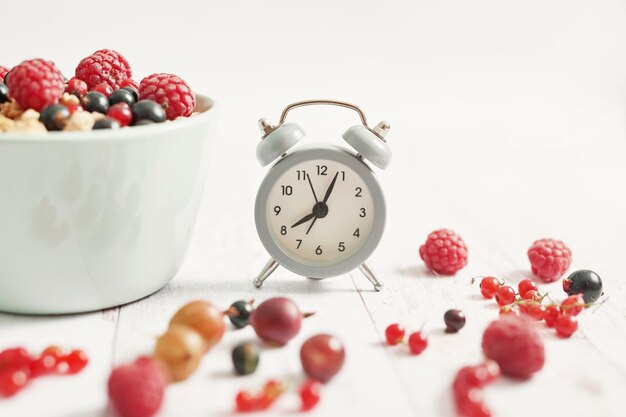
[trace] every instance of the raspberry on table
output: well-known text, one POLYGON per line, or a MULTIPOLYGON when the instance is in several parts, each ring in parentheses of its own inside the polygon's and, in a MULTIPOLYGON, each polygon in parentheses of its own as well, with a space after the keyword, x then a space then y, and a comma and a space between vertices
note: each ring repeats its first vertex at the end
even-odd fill
POLYGON ((141 82, 139 88, 139 96, 140 100, 153 100, 164 108, 168 120, 173 120, 181 116, 190 116, 195 108, 196 102, 195 95, 185 81, 173 74, 161 73, 157 73, 144 78, 141 82))
POLYGON ((121 417, 149 417, 155 415, 161 406, 168 381, 162 368, 153 358, 141 357, 131 364, 123 365, 114 369, 109 377, 108 386, 109 397, 115 408, 121 417))
POLYGON ((420 256, 428 268, 438 274, 445 275, 453 275, 467 264, 468 254, 468 250, 466 245, 462 238, 452 230, 444 229, 436 230, 429 234, 426 241, 419 249, 420 256))
POLYGON ((561 241, 547 238, 535 241, 532 246, 528 249, 528 257, 530 261, 533 273, 535 274, 545 282, 553 282, 560 278, 567 270, 571 266, 572 256, 571 250, 561 241))
POLYGON ((63 77, 61 73, 52 61, 40 59, 33 59, 24 61, 20 64, 12 69, 8 82, 9 94, 22 108, 27 109, 31 108, 39 112, 44 108, 52 104, 56 104, 64 91, 65 85, 63 77))
POLYGON ((131 68, 127 60, 119 53, 113 50, 102 49, 81 60, 75 71, 75 77, 82 80, 87 83, 90 91, 99 84, 103 83, 111 87, 112 91, 120 88, 122 82, 127 79, 131 78, 132 74, 131 68))
POLYGON ((527 319, 508 316, 492 322, 483 333, 482 347, 486 357, 495 361, 503 373, 514 378, 527 379, 543 367, 545 357, 543 340, 527 319))

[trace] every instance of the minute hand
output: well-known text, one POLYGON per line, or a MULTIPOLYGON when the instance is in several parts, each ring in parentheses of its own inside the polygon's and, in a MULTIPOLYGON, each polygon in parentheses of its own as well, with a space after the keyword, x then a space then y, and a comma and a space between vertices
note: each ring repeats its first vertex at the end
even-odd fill
POLYGON ((339 172, 337 172, 334 177, 329 186, 325 194, 323 201, 323 203, 326 203, 332 192, 336 182, 338 175, 339 172))

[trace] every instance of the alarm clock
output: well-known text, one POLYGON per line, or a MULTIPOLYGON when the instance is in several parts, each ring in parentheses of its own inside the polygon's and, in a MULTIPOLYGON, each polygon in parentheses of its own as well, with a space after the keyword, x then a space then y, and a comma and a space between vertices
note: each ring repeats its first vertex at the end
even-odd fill
POLYGON ((308 100, 290 104, 284 109, 277 125, 272 125, 266 118, 259 121, 263 136, 256 149, 257 160, 264 167, 275 161, 259 187, 255 204, 255 224, 260 239, 271 258, 253 282, 258 289, 279 265, 299 275, 316 279, 334 277, 359 268, 378 292, 383 285, 367 262, 380 241, 384 230, 386 215, 386 205, 382 189, 369 164, 384 170, 391 162, 391 152, 385 138, 391 126, 383 121, 373 128, 369 127, 364 114, 359 107, 342 101, 322 100, 308 100), (294 108, 312 105, 332 105, 352 109, 360 116, 361 124, 350 127, 342 136, 352 150, 326 143, 295 147, 305 134, 301 127, 294 123, 286 123, 287 114, 294 108))

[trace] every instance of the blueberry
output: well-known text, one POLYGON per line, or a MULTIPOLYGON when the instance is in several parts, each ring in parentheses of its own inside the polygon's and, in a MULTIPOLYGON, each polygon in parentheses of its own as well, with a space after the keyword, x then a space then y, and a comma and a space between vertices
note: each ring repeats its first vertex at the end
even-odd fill
POLYGON ((603 293, 602 288, 602 281, 599 275, 590 270, 579 270, 574 272, 567 278, 563 282, 563 288, 568 295, 582 294, 585 301, 585 303, 592 303, 598 300, 603 293))
POLYGON ((3 103, 8 101, 9 99, 9 92, 8 88, 5 83, 0 83, 0 103, 3 103))
POLYGON ((54 131, 63 130, 70 116, 70 113, 66 106, 59 104, 54 104, 46 107, 40 114, 39 121, 45 125, 46 129, 50 131, 54 131))
POLYGON ((166 115, 164 110, 159 104, 154 101, 150 100, 140 100, 132 106, 133 122, 136 123, 142 120, 150 120, 157 123, 164 122, 166 119, 166 115))
POLYGON ((112 106, 121 102, 127 103, 130 108, 136 101, 135 96, 129 91, 124 89, 120 89, 113 92, 109 97, 109 105, 112 106))
POLYGON ((240 300, 231 304, 230 308, 228 310, 229 313, 228 316, 232 324, 237 328, 242 328, 248 325, 249 318, 252 313, 253 309, 251 302, 240 300))
POLYGON ((95 123, 93 127, 93 130, 100 129, 118 129, 120 128, 120 124, 116 120, 106 117, 104 118, 98 119, 95 123))
POLYGON ((236 346, 232 352, 232 360, 236 373, 240 375, 247 375, 255 372, 259 362, 260 352, 259 344, 252 342, 246 342, 236 346))
POLYGON ((139 94, 137 90, 131 87, 122 87, 121 90, 124 90, 130 92, 134 97, 134 102, 140 101, 139 100, 139 94))
POLYGON ((444 315, 444 321, 446 325, 446 333, 456 333, 465 326, 466 320, 464 313, 461 310, 452 309, 447 311, 444 315))
POLYGON ((81 104, 84 110, 91 112, 98 112, 104 114, 106 114, 109 107, 109 103, 105 95, 95 91, 91 91, 86 94, 81 100, 81 104))

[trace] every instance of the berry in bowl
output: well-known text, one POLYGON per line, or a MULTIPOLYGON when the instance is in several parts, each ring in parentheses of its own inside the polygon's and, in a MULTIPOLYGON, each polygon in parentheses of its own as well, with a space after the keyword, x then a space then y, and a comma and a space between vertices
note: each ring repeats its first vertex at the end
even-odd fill
POLYGON ((183 79, 173 74, 155 73, 135 83, 128 60, 113 50, 100 50, 81 60, 71 78, 65 79, 54 63, 40 59, 27 60, 9 70, 0 68, 0 114, 0 311, 33 314, 73 313, 107 308, 133 301, 153 293, 168 283, 178 271, 186 252, 195 222, 207 172, 210 144, 213 139, 218 116, 215 102, 208 97, 194 93, 183 79))

